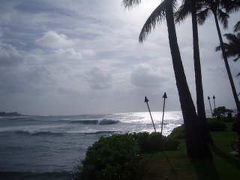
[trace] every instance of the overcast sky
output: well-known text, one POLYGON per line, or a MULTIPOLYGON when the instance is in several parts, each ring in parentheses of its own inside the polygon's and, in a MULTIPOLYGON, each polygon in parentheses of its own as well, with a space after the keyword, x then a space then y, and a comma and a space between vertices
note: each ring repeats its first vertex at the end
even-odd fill
MULTIPOLYGON (((180 110, 179 102, 172 65, 165 22, 157 26, 155 30, 151 33, 143 44, 138 44, 138 35, 145 21, 159 1, 155 0, 150 1, 146 0, 139 6, 128 10, 123 7, 121 0, 1 0, 0 11, 0 111, 16 111, 27 114, 51 115, 60 114, 103 113, 141 111, 146 111, 144 96, 148 96, 152 109, 156 111, 161 110, 163 93, 166 91, 168 95, 167 110, 180 110)), ((230 108, 235 108, 234 103, 221 54, 214 52, 215 46, 219 44, 212 17, 200 29, 200 40, 204 89, 205 97, 213 95, 217 97, 217 105, 224 105, 230 108)), ((195 101, 195 92, 192 53, 192 39, 190 18, 183 23, 177 26, 178 38, 186 73, 194 101, 195 101)), ((230 62, 234 77, 239 70, 239 63, 230 62)), ((231 18, 229 29, 231 33, 233 25, 237 20, 236 15, 231 18)), ((236 87, 239 92, 239 80, 235 78, 236 87)), ((205 99, 206 108, 209 109, 206 97, 205 99)))

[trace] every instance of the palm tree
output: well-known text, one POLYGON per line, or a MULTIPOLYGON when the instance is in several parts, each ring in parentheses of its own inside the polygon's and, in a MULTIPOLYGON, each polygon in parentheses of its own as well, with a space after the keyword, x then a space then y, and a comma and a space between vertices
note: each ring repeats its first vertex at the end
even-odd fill
MULTIPOLYGON (((240 60, 240 33, 236 34, 237 35, 233 34, 226 34, 224 35, 228 41, 228 43, 224 43, 224 49, 225 47, 227 57, 237 57, 233 60, 235 61, 240 60)), ((217 51, 221 50, 221 47, 219 46, 216 48, 216 52, 217 51)))
MULTIPOLYGON (((165 18, 167 23, 168 35, 169 41, 173 67, 180 101, 185 126, 186 138, 187 152, 189 157, 193 159, 202 158, 211 158, 211 152, 208 145, 203 137, 199 131, 196 123, 198 119, 194 105, 188 86, 183 66, 177 40, 175 25, 174 20, 174 14, 173 12, 175 5, 176 0, 164 0, 152 13, 145 23, 142 29, 139 37, 139 41, 143 42, 148 34, 154 29, 157 23, 163 21, 165 18)), ((125 7, 128 7, 141 2, 141 0, 123 0, 125 7)))
MULTIPOLYGON (((226 37, 229 42, 228 44, 226 43, 224 43, 220 44, 220 47, 217 47, 217 50, 222 48, 226 50, 226 55, 224 55, 228 57, 232 56, 236 56, 238 57, 234 60, 237 61, 240 57, 239 44, 240 34, 236 34, 238 35, 236 36, 233 34, 225 34, 226 37)), ((240 8, 240 0, 230 0, 232 1, 226 0, 221 0, 221 4, 224 9, 225 7, 226 12, 228 12, 229 13, 238 11, 240 8)), ((236 23, 236 24, 234 27, 234 31, 236 32, 240 30, 240 21, 236 23)), ((239 101, 238 100, 237 107, 238 111, 238 115, 237 117, 240 117, 239 105, 239 101)), ((240 142, 240 133, 239 129, 237 130, 238 134, 238 140, 236 141, 240 142)), ((237 152, 240 152, 240 146, 237 147, 237 152)), ((240 119, 238 118, 236 124, 239 124, 240 119)), ((235 101, 237 101, 236 95, 234 94, 235 101)), ((238 77, 240 74, 239 72, 238 77)))
POLYGON ((224 61, 227 72, 231 87, 234 98, 238 112, 240 112, 240 105, 238 97, 235 86, 230 68, 228 61, 227 55, 225 49, 222 35, 219 23, 219 21, 223 24, 226 29, 228 25, 228 19, 229 15, 225 12, 223 10, 221 7, 224 5, 226 5, 226 0, 201 0, 201 11, 198 12, 198 22, 201 24, 203 24, 211 12, 213 14, 218 35, 220 43, 220 45, 224 61))
POLYGON ((206 112, 205 113, 204 97, 202 80, 201 65, 200 59, 199 40, 198 33, 197 14, 196 16, 197 11, 197 7, 199 3, 199 1, 193 0, 184 0, 181 6, 175 14, 176 19, 176 23, 184 20, 188 15, 189 14, 191 14, 192 18, 192 22, 193 42, 193 54, 195 74, 196 93, 197 97, 197 109, 199 120, 199 125, 203 131, 203 136, 205 136, 206 140, 210 140, 211 142, 211 137, 209 131, 207 127, 206 112))

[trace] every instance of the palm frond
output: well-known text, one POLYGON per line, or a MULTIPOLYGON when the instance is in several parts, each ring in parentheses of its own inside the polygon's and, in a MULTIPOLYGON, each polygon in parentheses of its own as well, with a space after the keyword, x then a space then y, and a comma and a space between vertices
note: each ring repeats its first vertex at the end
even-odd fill
POLYGON ((239 33, 238 32, 236 36, 239 40, 240 38, 240 32, 239 33))
POLYGON ((133 6, 133 5, 137 5, 137 4, 141 3, 141 0, 123 0, 123 4, 125 8, 129 8, 133 6))
POLYGON ((191 12, 192 7, 190 1, 186 0, 184 0, 183 4, 181 5, 177 11, 176 10, 174 17, 175 15, 175 21, 178 23, 184 20, 191 12))
POLYGON ((240 8, 240 1, 238 0, 221 0, 221 2, 220 2, 222 7, 227 11, 225 12, 232 13, 237 12, 240 8))
POLYGON ((215 50, 216 51, 220 51, 221 50, 221 46, 217 46, 215 50))
POLYGON ((164 0, 152 13, 147 20, 142 28, 142 29, 139 36, 139 42, 143 42, 148 34, 153 30, 151 29, 154 29, 157 23, 161 22, 165 18, 166 12, 166 8, 168 4, 171 0, 170 1, 168 0, 164 0))
MULTIPOLYGON (((236 34, 231 34, 229 33, 224 35, 226 38, 228 42, 229 43, 224 43, 224 47, 226 52, 227 57, 236 57, 236 56, 238 57, 233 60, 236 61, 240 59, 240 33, 235 35, 236 34)), ((219 45, 217 48, 216 46, 216 51, 220 50, 221 49, 219 45)))
POLYGON ((228 20, 229 16, 228 13, 227 13, 220 9, 218 9, 217 14, 219 19, 222 24, 223 24, 224 28, 227 28, 228 26, 228 20))
MULTIPOLYGON (((223 43, 223 45, 226 51, 229 47, 229 45, 227 43, 223 43)), ((216 47, 215 50, 216 51, 221 51, 222 50, 220 45, 216 47)))
POLYGON ((202 25, 206 20, 210 13, 210 9, 209 8, 205 8, 207 9, 202 10, 197 13, 197 17, 198 23, 202 25))
POLYGON ((235 62, 239 60, 240 59, 240 55, 236 58, 232 60, 235 61, 235 62))
POLYGON ((224 35, 229 42, 232 43, 238 44, 240 42, 240 38, 239 40, 238 38, 235 34, 227 33, 228 34, 224 34, 224 35))
POLYGON ((234 27, 234 32, 240 31, 240 20, 239 23, 238 21, 234 27))

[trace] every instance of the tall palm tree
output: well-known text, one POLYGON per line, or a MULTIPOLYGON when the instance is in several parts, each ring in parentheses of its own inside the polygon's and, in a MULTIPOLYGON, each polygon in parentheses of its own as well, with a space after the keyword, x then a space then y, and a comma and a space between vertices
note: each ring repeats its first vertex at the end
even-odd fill
POLYGON ((234 98, 238 112, 240 112, 240 105, 238 97, 235 86, 230 68, 227 57, 222 35, 221 30, 219 23, 219 21, 223 24, 226 29, 228 25, 228 19, 229 15, 225 12, 224 12, 222 8, 221 8, 223 4, 226 0, 201 0, 202 2, 201 7, 201 11, 198 12, 198 22, 201 24, 203 24, 211 12, 213 14, 215 22, 220 43, 220 45, 224 61, 227 72, 231 87, 234 98))
POLYGON ((197 16, 197 12, 199 1, 193 0, 183 0, 182 4, 178 10, 175 14, 176 20, 176 22, 180 22, 184 20, 189 14, 191 14, 192 20, 193 43, 193 57, 194 61, 195 77, 196 90, 197 102, 197 109, 199 120, 199 125, 203 131, 203 136, 205 136, 207 140, 211 141, 211 137, 207 126, 206 114, 205 110, 204 97, 203 88, 202 77, 201 66, 200 57, 199 42, 198 31, 197 16))
MULTIPOLYGON (((228 43, 224 43, 224 49, 225 47, 227 57, 237 57, 233 60, 235 61, 240 60, 240 33, 239 33, 235 35, 236 34, 231 34, 229 33, 224 35, 228 41, 228 43)), ((216 49, 216 51, 222 50, 221 49, 221 48, 219 45, 216 49)))
MULTIPOLYGON (((229 42, 229 44, 225 43, 221 43, 219 48, 218 46, 217 49, 225 49, 225 57, 223 56, 224 59, 226 59, 226 55, 228 57, 237 55, 238 57, 234 60, 238 60, 240 56, 239 55, 237 52, 238 51, 239 53, 238 44, 239 35, 236 36, 232 34, 227 34, 225 35, 229 42)), ((230 13, 238 11, 240 8, 240 0, 221 0, 220 4, 226 11, 226 12, 230 13)), ((238 96, 237 98, 235 93, 234 95, 235 101, 237 105, 238 112, 238 116, 237 117, 240 117, 239 115, 240 113, 239 106, 239 100, 237 104, 238 96)), ((234 27, 234 31, 236 32, 240 30, 240 21, 236 23, 236 24, 234 27)), ((240 142, 240 133, 238 133, 238 140, 236 141, 240 142)), ((240 146, 237 146, 237 152, 240 152, 240 146)), ((239 124, 240 119, 238 118, 237 119, 237 124, 239 124)), ((239 72, 238 77, 240 74, 239 72)), ((239 130, 236 131, 239 132, 239 130)))
MULTIPOLYGON (((142 42, 144 41, 146 37, 156 25, 157 23, 163 21, 165 18, 167 23, 168 35, 169 41, 173 67, 180 101, 185 126, 186 138, 187 152, 189 157, 194 159, 201 158, 211 158, 211 152, 208 145, 205 140, 201 134, 197 125, 198 116, 197 116, 193 101, 190 93, 185 74, 178 45, 174 20, 174 13, 173 13, 176 1, 177 0, 164 0, 152 13, 145 23, 142 29, 139 37, 139 41, 142 42)), ((141 0, 123 0, 125 6, 128 7, 141 2, 141 0)))

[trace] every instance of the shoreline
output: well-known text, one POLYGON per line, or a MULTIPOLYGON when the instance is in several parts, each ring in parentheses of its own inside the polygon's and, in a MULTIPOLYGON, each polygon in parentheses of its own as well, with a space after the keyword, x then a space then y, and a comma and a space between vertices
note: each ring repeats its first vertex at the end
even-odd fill
POLYGON ((60 180, 71 180, 72 178, 72 172, 68 171, 50 172, 44 172, 38 173, 40 172, 36 172, 18 171, 20 172, 14 171, 0 171, 0 179, 9 180, 22 180, 20 179, 29 180, 43 179, 60 180))

